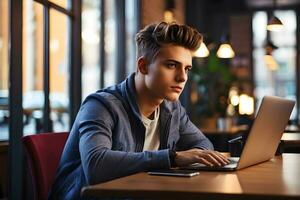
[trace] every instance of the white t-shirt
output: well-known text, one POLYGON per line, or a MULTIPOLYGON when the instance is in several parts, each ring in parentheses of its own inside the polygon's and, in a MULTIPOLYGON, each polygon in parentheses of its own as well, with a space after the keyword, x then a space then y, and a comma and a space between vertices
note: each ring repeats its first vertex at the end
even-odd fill
POLYGON ((154 119, 152 120, 142 115, 142 120, 144 125, 146 129, 145 134, 145 139, 143 149, 143 151, 148 150, 158 150, 160 145, 159 128, 159 120, 160 110, 159 105, 158 107, 155 111, 154 115, 154 119))

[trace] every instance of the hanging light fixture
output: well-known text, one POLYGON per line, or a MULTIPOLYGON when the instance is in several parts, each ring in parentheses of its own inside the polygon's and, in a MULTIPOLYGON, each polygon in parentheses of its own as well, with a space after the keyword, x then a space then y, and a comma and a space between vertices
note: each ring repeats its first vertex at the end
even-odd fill
MULTIPOLYGON (((267 25, 267 30, 272 31, 279 31, 283 29, 283 24, 279 18, 278 18, 273 14, 269 21, 267 25)), ((273 3, 274 11, 276 8, 276 0, 274 0, 273 3)))
POLYGON ((278 69, 278 64, 274 58, 272 54, 274 50, 278 49, 278 47, 273 44, 270 40, 268 40, 266 45, 265 48, 266 53, 264 57, 264 60, 266 65, 270 70, 274 71, 278 69))
POLYGON ((235 55, 235 53, 229 43, 224 43, 222 44, 221 44, 217 52, 217 56, 220 58, 233 58, 235 55))
POLYGON ((164 21, 169 23, 174 21, 175 20, 174 17, 175 1, 173 0, 167 0, 165 3, 164 19, 164 21))
POLYGON ((204 58, 204 57, 208 57, 209 55, 209 51, 207 47, 203 41, 200 46, 196 51, 194 54, 195 57, 204 58))
POLYGON ((225 19, 223 26, 224 26, 223 29, 224 32, 223 33, 221 36, 221 43, 217 51, 217 57, 222 58, 233 58, 235 55, 235 53, 233 49, 230 44, 229 30, 230 16, 229 6, 231 5, 226 1, 224 1, 225 5, 225 15, 224 19, 225 19))
POLYGON ((226 38, 221 40, 221 44, 218 50, 217 51, 217 56, 220 58, 233 58, 235 55, 235 53, 232 48, 229 41, 229 35, 228 35, 225 37, 226 38))
POLYGON ((266 64, 268 68, 272 71, 276 71, 278 68, 278 64, 272 55, 266 54, 264 57, 265 64, 266 64))
POLYGON ((269 22, 268 21, 267 30, 272 31, 279 31, 283 29, 283 24, 280 19, 273 15, 269 22))

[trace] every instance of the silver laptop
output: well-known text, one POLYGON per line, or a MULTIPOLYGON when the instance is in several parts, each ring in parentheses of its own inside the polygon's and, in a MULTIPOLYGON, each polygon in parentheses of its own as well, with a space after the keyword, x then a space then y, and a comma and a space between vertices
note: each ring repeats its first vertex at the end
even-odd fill
POLYGON ((237 170, 251 166, 260 163, 267 161, 273 157, 280 142, 281 138, 286 126, 295 103, 294 101, 272 96, 265 96, 263 99, 258 112, 255 120, 251 129, 244 147, 240 157, 230 158, 231 162, 230 164, 220 167, 213 167, 205 166, 204 164, 196 163, 184 168, 186 169, 201 170, 226 171, 230 171, 237 170))

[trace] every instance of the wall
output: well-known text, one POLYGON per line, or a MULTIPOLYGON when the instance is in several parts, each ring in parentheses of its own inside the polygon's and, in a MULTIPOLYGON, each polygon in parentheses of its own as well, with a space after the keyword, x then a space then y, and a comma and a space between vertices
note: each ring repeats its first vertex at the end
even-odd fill
MULTIPOLYGON (((165 1, 161 0, 142 0, 141 17, 141 27, 143 27, 151 23, 162 21, 164 20, 165 1)), ((185 23, 185 1, 183 0, 175 0, 175 2, 174 17, 176 22, 181 24, 185 23)))
POLYGON ((236 55, 232 60, 231 65, 231 69, 233 73, 237 76, 240 86, 244 93, 248 94, 253 95, 253 77, 252 70, 253 72, 252 65, 252 29, 251 25, 252 23, 250 14, 236 14, 229 17, 230 26, 229 30, 231 38, 231 43, 236 55))

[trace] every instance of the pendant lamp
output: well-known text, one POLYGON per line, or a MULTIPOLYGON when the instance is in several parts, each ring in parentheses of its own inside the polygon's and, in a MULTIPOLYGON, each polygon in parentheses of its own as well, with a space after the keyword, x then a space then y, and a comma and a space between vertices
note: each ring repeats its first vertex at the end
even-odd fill
MULTIPOLYGON (((283 29, 283 24, 280 19, 273 14, 269 21, 267 25, 267 30, 272 31, 279 31, 283 29)), ((276 0, 274 0, 273 2, 273 6, 275 10, 276 8, 276 0)))
POLYGON ((224 40, 223 38, 221 41, 221 44, 218 50, 217 51, 217 56, 220 58, 233 58, 235 55, 235 53, 230 44, 229 39, 229 35, 227 35, 224 40))

